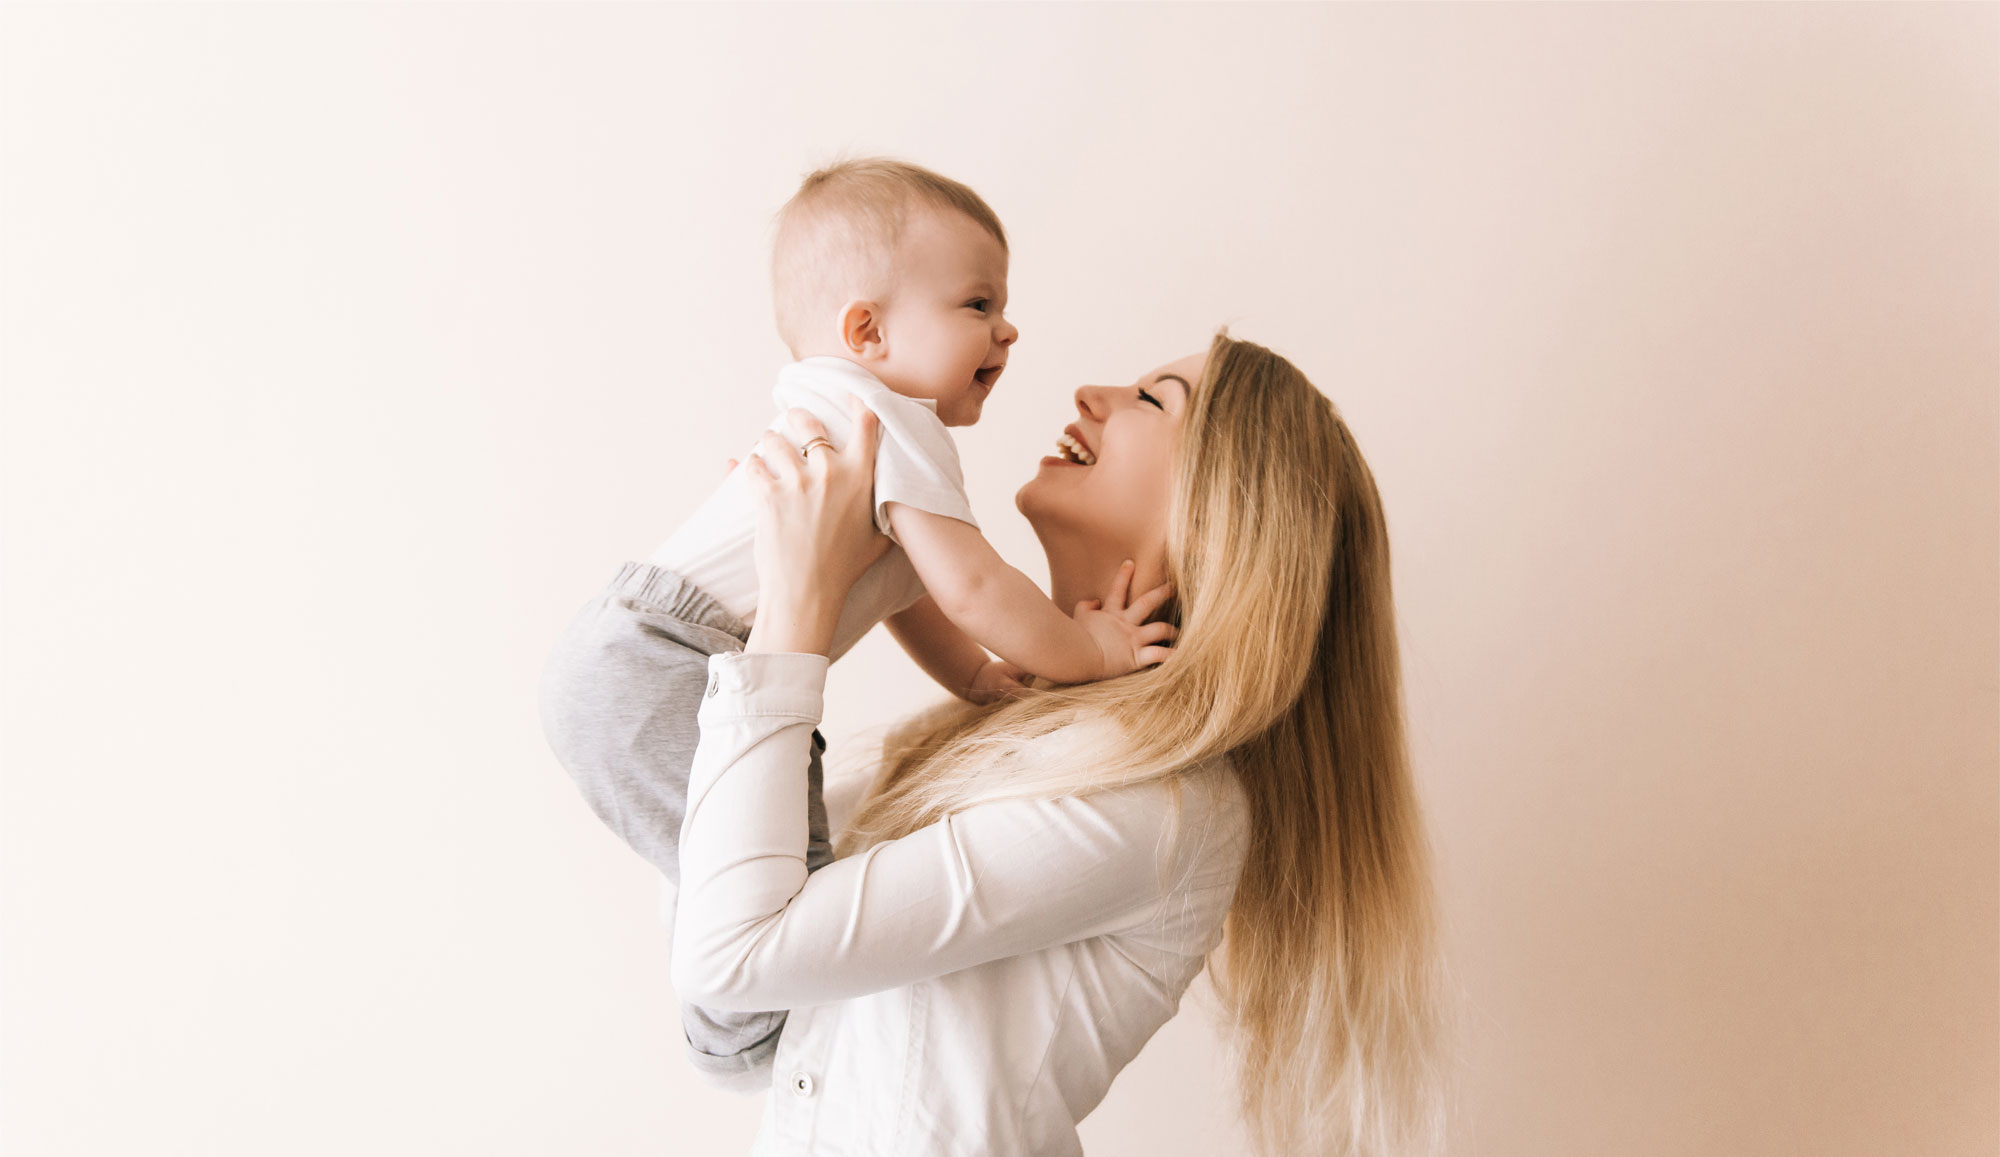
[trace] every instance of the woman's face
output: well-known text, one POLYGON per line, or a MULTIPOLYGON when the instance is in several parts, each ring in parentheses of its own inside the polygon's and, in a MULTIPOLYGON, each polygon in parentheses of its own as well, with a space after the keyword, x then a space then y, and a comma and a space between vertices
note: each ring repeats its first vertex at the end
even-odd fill
POLYGON ((1048 547, 1054 548, 1052 536, 1102 549, 1108 557, 1137 559, 1143 571, 1150 560, 1164 560, 1175 448, 1194 384, 1200 381, 1207 354, 1197 353, 1164 365, 1126 386, 1082 386, 1074 393, 1078 417, 1057 437, 1057 454, 1042 459, 1036 475, 1017 492, 1016 504, 1048 547))

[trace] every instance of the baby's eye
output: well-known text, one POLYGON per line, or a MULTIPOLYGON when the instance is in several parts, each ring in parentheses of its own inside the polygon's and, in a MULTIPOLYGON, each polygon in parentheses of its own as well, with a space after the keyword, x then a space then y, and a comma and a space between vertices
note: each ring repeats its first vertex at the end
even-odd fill
POLYGON ((976 299, 967 303, 969 307, 976 309, 984 312, 989 304, 988 299, 976 299))
POLYGON ((1139 388, 1137 392, 1139 398, 1144 402, 1149 403, 1158 408, 1164 411, 1164 406, 1159 399, 1143 388, 1139 388))

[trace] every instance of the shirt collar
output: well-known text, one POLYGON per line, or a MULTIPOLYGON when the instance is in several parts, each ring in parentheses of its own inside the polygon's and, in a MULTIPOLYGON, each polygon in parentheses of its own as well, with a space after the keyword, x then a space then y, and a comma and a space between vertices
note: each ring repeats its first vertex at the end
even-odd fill
POLYGON ((837 356, 823 355, 802 359, 796 364, 811 367, 816 370, 835 372, 848 379, 856 393, 866 397, 888 394, 923 407, 936 414, 938 405, 937 399, 914 398, 896 393, 867 369, 851 361, 837 356))

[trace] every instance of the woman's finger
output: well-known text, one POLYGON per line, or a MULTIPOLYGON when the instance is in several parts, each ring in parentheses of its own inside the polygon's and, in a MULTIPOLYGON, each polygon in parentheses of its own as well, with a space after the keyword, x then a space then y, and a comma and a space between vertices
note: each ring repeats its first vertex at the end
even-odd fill
POLYGON ((831 440, 825 427, 810 411, 803 408, 795 407, 788 410, 785 415, 787 425, 797 436, 796 442, 802 447, 814 438, 827 438, 831 440))
POLYGON ((823 424, 809 410, 796 407, 787 410, 784 416, 786 426, 793 436, 792 440, 802 462, 810 469, 817 454, 822 452, 822 446, 815 446, 816 441, 823 444, 824 451, 830 453, 833 444, 823 424))
POLYGON ((725 467, 723 474, 725 478, 736 469, 739 464, 737 459, 731 458, 726 460, 725 467))
POLYGON ((843 452, 867 463, 871 476, 880 436, 880 425, 878 416, 856 395, 849 395, 846 400, 850 415, 854 421, 854 436, 843 452))
POLYGON ((742 469, 754 484, 767 488, 775 483, 775 478, 761 456, 753 452, 742 462, 742 469))
POLYGON ((1126 608, 1127 620, 1133 622, 1143 622, 1160 609, 1173 594, 1172 582, 1164 583, 1141 595, 1126 608))
POLYGON ((767 471, 776 478, 787 481, 793 481, 799 478, 801 461, 798 451, 781 435, 775 431, 767 430, 760 437, 754 455, 762 460, 767 471))

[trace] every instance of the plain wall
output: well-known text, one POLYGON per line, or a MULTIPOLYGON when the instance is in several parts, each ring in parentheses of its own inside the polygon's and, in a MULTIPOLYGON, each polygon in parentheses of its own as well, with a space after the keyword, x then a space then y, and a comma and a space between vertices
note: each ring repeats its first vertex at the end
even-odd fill
MULTIPOLYGON (((654 880, 585 810, 542 744, 533 697, 541 659, 576 606, 678 522, 765 419, 778 363, 764 271, 769 217, 805 170, 842 150, 906 155, 981 189, 1010 229, 1019 347, 982 423, 960 437, 976 510, 1006 557, 1044 573, 1010 496, 1068 419, 1078 383, 1125 383, 1230 325, 1292 357, 1342 408, 1380 480, 1391 524, 1416 763, 1437 849, 1450 959, 1468 1009, 1456 1152, 1481 1155, 1992 1154, 2000 1133, 2000 7, 1984 5, 1384 7, 12 7, 4 13, 4 415, 4 757, 0 1144, 11 1154, 741 1153, 760 1105, 702 1087, 680 1064, 654 880)), ((1083 1126, 1094 1156, 1240 1152, 1225 1065, 1199 989, 1083 1126)), ((827 725, 837 748, 935 694, 879 634, 835 669, 827 725)))

